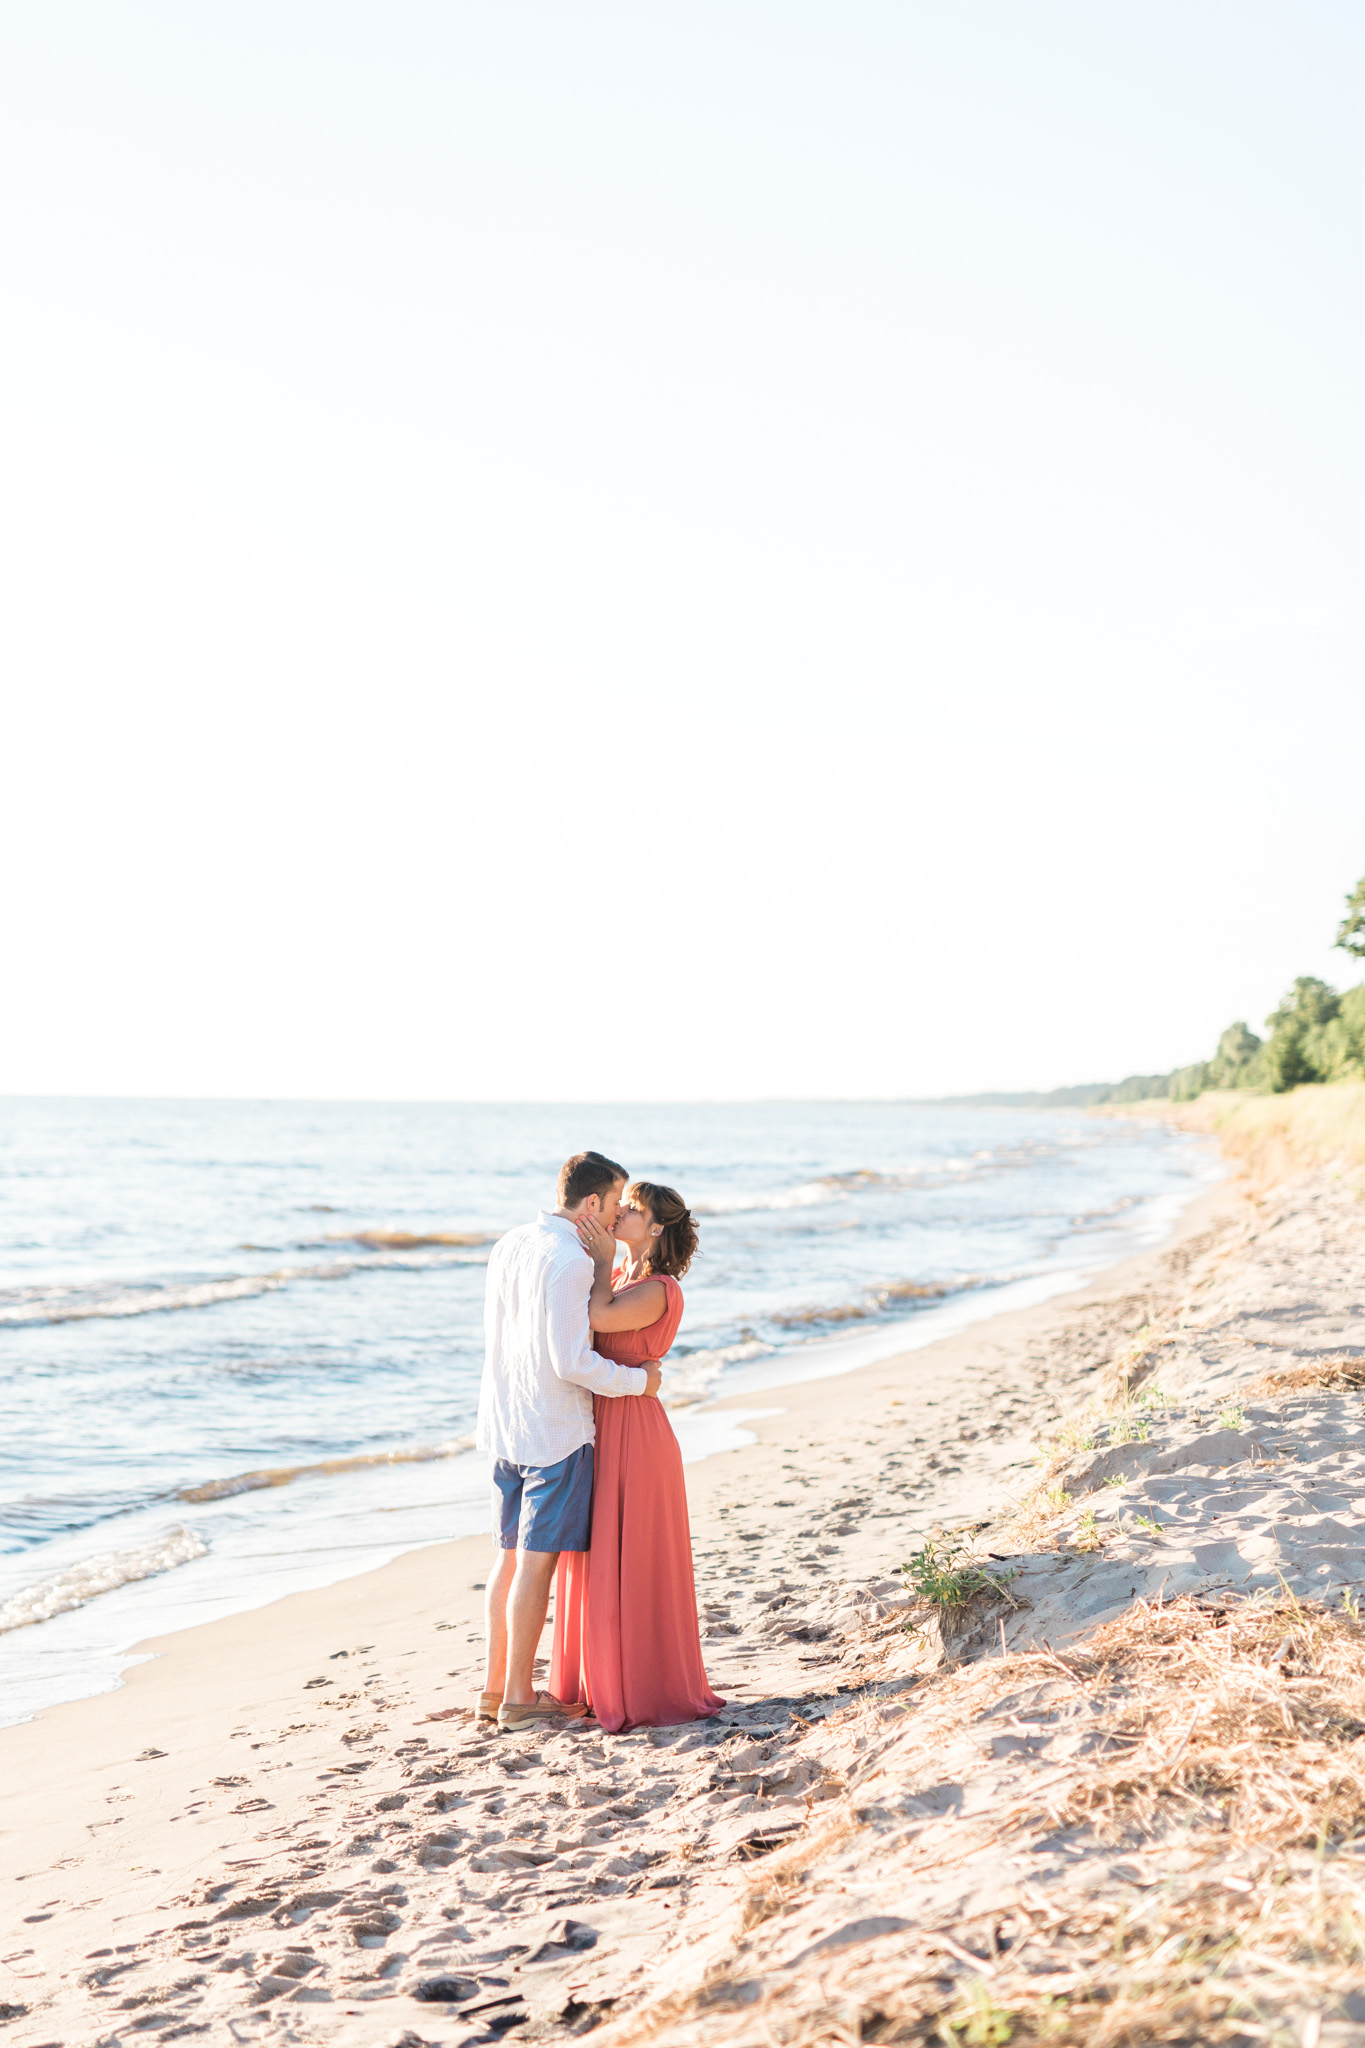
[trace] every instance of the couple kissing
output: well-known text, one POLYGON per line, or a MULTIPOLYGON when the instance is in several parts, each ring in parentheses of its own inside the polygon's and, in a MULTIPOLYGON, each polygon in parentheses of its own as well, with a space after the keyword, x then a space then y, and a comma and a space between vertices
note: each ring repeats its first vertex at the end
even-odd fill
POLYGON ((687 1503, 679 1445, 658 1399, 662 1362, 676 1336, 683 1309, 681 1282, 697 1246, 696 1226, 680 1196, 671 1188, 627 1179, 625 1168, 591 1150, 568 1159, 559 1173, 556 1208, 500 1237, 489 1258, 485 1306, 485 1356, 476 1444, 492 1458, 495 1563, 486 1587, 486 1672, 476 1717, 507 1729, 574 1727, 591 1715, 609 1732, 675 1724, 717 1713, 724 1704, 708 1685, 700 1648, 687 1503), (548 1692, 534 1690, 535 1660, 555 1579, 557 1598, 548 1692), (613 1272, 618 1243, 625 1263, 613 1272))

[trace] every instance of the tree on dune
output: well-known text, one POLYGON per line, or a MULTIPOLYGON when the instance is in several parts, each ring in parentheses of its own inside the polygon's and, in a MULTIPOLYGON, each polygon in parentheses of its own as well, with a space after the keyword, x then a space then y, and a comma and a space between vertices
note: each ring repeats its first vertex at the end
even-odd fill
MULTIPOLYGON (((1208 1090, 1244 1089, 1281 1094, 1304 1084, 1365 1079, 1365 983, 1343 994, 1315 976, 1300 976, 1266 1021, 1270 1037, 1264 1042, 1241 1020, 1224 1030, 1213 1058, 1175 1071, 1167 1079, 1166 1088, 1153 1087, 1152 1094, 1167 1093, 1173 1100, 1188 1101, 1208 1090)), ((1347 910, 1334 943, 1355 958, 1365 959, 1365 879, 1364 875, 1346 900, 1347 910)))
POLYGON ((1365 958, 1365 875, 1363 875, 1346 901, 1347 913, 1340 926, 1334 944, 1355 958, 1365 958))
POLYGON ((1314 976, 1300 976, 1275 1011, 1266 1019, 1271 1035, 1265 1051, 1267 1076, 1272 1092, 1284 1092, 1305 1082, 1322 1079, 1323 1032, 1340 1013, 1341 998, 1333 988, 1314 976))

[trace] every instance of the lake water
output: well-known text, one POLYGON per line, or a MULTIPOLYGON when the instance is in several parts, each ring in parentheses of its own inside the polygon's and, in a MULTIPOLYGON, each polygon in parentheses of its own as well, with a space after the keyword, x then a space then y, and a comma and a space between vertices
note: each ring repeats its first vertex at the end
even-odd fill
POLYGON ((685 1283, 687 1309, 664 1387, 686 1457, 744 1440, 742 1418, 713 1415, 709 1400, 847 1367, 928 1341, 965 1321, 1047 1295, 1165 1235, 1188 1197, 1217 1172, 1205 1144, 1159 1125, 1054 1112, 978 1111, 869 1103, 613 1106, 222 1103, 14 1100, 0 1104, 0 1360, 7 1422, 0 1454, 0 1722, 115 1684, 133 1642, 366 1569, 403 1550, 487 1526, 486 1475, 469 1447, 477 1402, 484 1265, 496 1234, 552 1202, 556 1169, 566 1153, 595 1145, 639 1175, 678 1186, 699 1216, 702 1251, 685 1283))

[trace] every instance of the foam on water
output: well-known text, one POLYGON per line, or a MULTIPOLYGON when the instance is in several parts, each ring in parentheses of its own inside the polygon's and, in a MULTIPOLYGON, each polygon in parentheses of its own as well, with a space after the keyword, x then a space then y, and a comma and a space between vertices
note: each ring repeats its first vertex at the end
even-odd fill
POLYGON ((209 1546, 194 1530, 176 1526, 153 1542, 124 1551, 98 1553, 67 1570, 39 1581, 0 1605, 0 1634, 31 1626, 79 1608, 102 1595, 206 1557, 209 1546))
MULTIPOLYGON (((345 1258, 210 1279, 0 1289, 0 1328, 101 1319, 117 1319, 215 1307, 227 1302, 247 1300, 303 1282, 344 1280, 367 1272, 418 1271, 459 1264, 486 1264, 487 1250, 424 1250, 417 1247, 448 1245, 487 1247, 496 1241, 496 1232, 458 1236, 409 1238, 412 1249, 345 1258)), ((380 1246, 401 1244, 406 1233, 360 1233, 352 1241, 380 1246)))
POLYGON ((835 1181, 828 1179, 803 1184, 795 1188, 767 1192, 757 1191, 751 1194, 719 1195, 694 1204, 694 1213, 699 1216, 737 1215, 768 1210, 776 1211, 822 1205, 839 1199, 847 1191, 835 1181))
POLYGON ((176 1497, 188 1503, 201 1503, 291 1484, 302 1478, 358 1472, 374 1467, 433 1462, 455 1456, 474 1448, 474 1436, 468 1435, 444 1444, 428 1446, 416 1445, 322 1460, 306 1464, 268 1468, 233 1475, 180 1488, 176 1497))

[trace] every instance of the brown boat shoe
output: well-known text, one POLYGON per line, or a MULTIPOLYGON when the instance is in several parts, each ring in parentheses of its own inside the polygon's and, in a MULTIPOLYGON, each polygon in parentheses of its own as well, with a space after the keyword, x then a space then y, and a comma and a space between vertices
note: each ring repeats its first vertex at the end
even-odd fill
POLYGON ((502 1731, 548 1725, 564 1726, 581 1724, 587 1717, 586 1705, 577 1702, 566 1703, 545 1692, 538 1692, 533 1703, 511 1704, 505 1701, 498 1707, 497 1724, 502 1731))

